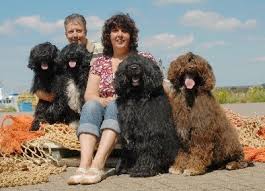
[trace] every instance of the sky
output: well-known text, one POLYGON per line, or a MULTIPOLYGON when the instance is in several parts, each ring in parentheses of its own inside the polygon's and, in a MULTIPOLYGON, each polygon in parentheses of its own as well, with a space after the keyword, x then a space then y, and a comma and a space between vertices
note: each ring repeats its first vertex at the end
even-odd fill
POLYGON ((129 13, 136 23, 139 30, 139 50, 149 52, 158 60, 161 59, 166 71, 170 63, 180 55, 190 51, 205 58, 213 68, 216 78, 216 87, 231 86, 258 85, 265 83, 265 0, 259 0, 165 0, 61 0, 10 0, 6 1, 2 0, 0 11, 0 85, 5 93, 20 93, 29 90, 32 82, 33 72, 27 68, 29 54, 32 47, 40 43, 49 41, 54 44, 60 49, 68 44, 64 32, 63 21, 66 16, 73 13, 78 13, 84 15, 87 21, 88 38, 95 42, 100 42, 101 30, 105 20, 117 13, 129 13))

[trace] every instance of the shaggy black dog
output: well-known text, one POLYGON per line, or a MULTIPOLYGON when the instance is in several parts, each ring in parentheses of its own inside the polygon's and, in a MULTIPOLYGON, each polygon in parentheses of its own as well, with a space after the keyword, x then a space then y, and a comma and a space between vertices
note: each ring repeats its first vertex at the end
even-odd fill
POLYGON ((232 127, 223 110, 214 97, 211 92, 215 84, 215 78, 211 67, 206 60, 201 57, 190 52, 184 55, 179 56, 176 60, 172 61, 168 73, 168 78, 173 85, 175 91, 170 95, 170 99, 173 109, 173 115, 177 130, 177 134, 180 139, 180 148, 174 165, 170 168, 170 172, 175 174, 194 175, 204 174, 206 171, 224 167, 230 169, 245 168, 248 164, 242 160, 244 159, 243 151, 236 132, 235 128, 232 127))
POLYGON ((53 102, 48 102, 43 100, 39 100, 34 114, 34 118, 31 130, 38 130, 40 126, 40 123, 47 123, 51 124, 59 122, 69 124, 79 120, 79 115, 83 100, 84 89, 86 88, 86 83, 89 70, 89 63, 91 59, 91 56, 83 46, 75 44, 66 46, 61 53, 55 46, 48 42, 36 46, 31 50, 28 67, 34 71, 34 77, 31 92, 34 93, 38 90, 42 90, 55 95, 53 102), (72 60, 70 60, 76 64, 70 63, 71 69, 64 65, 70 54, 72 60), (80 79, 75 79, 77 75, 80 79))
POLYGON ((61 77, 58 89, 60 90, 57 94, 59 95, 59 99, 64 100, 67 105, 76 113, 80 113, 82 105, 84 104, 84 95, 89 74, 90 66, 90 62, 92 58, 93 54, 88 52, 85 46, 76 43, 72 43, 64 47, 61 51, 57 60, 59 67, 62 71, 63 75, 61 77))
POLYGON ((158 65, 154 61, 136 54, 132 54, 121 63, 120 64, 115 75, 114 85, 117 95, 118 119, 121 131, 122 157, 121 169, 117 170, 121 173, 128 173, 134 177, 144 177, 153 176, 162 173, 168 172, 168 168, 174 161, 177 150, 177 144, 176 133, 173 122, 171 108, 167 97, 166 96, 162 85, 163 77, 158 65))
MULTIPOLYGON (((28 68, 32 69, 34 73, 33 84, 32 82, 31 92, 35 94, 37 90, 41 90, 50 93, 54 93, 55 89, 54 85, 56 80, 58 65, 55 61, 59 53, 59 51, 57 47, 48 42, 39 44, 31 49, 30 54, 28 68)), ((47 122, 55 122, 52 114, 53 112, 53 103, 47 102, 48 101, 39 100, 34 115, 34 120, 32 124, 32 130, 38 130, 39 128, 40 122, 46 121, 47 122)))

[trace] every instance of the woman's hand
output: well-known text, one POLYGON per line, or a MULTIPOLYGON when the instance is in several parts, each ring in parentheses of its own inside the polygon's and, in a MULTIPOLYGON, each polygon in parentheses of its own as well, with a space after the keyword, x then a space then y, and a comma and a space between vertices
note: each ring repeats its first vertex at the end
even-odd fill
POLYGON ((99 99, 100 103, 103 107, 106 107, 110 102, 115 100, 117 98, 113 97, 109 97, 105 98, 101 98, 99 99))
POLYGON ((37 90, 35 94, 36 94, 36 96, 40 99, 48 102, 52 102, 53 101, 55 96, 53 95, 55 94, 44 92, 46 91, 38 90, 37 90))

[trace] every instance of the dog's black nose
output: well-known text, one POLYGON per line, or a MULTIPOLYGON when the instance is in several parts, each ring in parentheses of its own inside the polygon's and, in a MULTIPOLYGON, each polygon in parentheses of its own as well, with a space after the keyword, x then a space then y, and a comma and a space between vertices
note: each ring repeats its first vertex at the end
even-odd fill
POLYGON ((140 67, 136 64, 133 64, 129 66, 129 69, 132 70, 136 70, 140 67))

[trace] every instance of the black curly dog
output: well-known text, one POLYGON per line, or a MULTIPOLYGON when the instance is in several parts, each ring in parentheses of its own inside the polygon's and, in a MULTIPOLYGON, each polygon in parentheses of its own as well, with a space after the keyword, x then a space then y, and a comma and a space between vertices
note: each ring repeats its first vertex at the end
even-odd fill
POLYGON ((173 122, 171 108, 167 96, 166 96, 162 85, 163 81, 163 77, 158 65, 153 61, 137 54, 132 54, 127 57, 119 66, 115 75, 114 84, 115 90, 117 94, 118 119, 121 130, 122 160, 120 167, 118 170, 119 173, 128 173, 133 177, 143 177, 154 176, 160 173, 167 173, 170 165, 173 164, 177 149, 177 142, 176 133, 173 122))
MULTIPOLYGON (((40 99, 38 103, 34 114, 34 118, 31 129, 34 130, 38 130, 40 126, 40 123, 47 123, 51 124, 59 122, 69 124, 78 120, 79 120, 79 113, 81 105, 79 103, 79 108, 72 109, 69 105, 69 100, 76 99, 75 94, 69 93, 70 88, 67 86, 76 87, 69 82, 72 75, 66 68, 63 64, 63 55, 69 53, 65 53, 66 49, 71 49, 74 53, 77 59, 75 68, 80 68, 85 64, 84 71, 75 69, 76 73, 78 70, 80 73, 74 75, 79 75, 81 80, 77 82, 86 88, 86 83, 89 70, 89 63, 91 59, 90 53, 87 52, 85 48, 80 45, 74 44, 64 49, 61 53, 56 46, 48 42, 39 44, 32 48, 30 54, 28 67, 34 71, 34 76, 31 91, 34 94, 37 90, 41 90, 55 95, 53 102, 44 101, 40 99), (80 76, 87 76, 83 78, 80 76)), ((76 100, 77 106, 80 101, 82 97, 84 90, 81 90, 79 100, 76 100)))
POLYGON ((58 95, 60 96, 59 99, 63 99, 72 110, 79 114, 84 103, 84 95, 86 87, 89 74, 90 67, 90 63, 93 54, 87 51, 87 49, 82 45, 76 43, 72 43, 64 47, 61 51, 58 57, 57 62, 59 63, 59 67, 62 71, 62 75, 60 81, 58 89, 60 88, 58 95))

